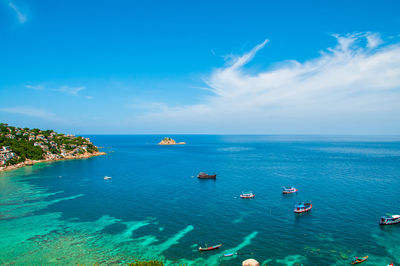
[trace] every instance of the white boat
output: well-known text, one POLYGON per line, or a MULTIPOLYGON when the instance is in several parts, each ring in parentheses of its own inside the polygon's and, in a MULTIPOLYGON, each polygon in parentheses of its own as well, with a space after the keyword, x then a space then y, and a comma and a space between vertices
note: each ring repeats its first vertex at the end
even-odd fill
POLYGON ((105 176, 104 179, 105 180, 109 180, 113 178, 109 176, 105 176))
POLYGON ((380 225, 389 225, 393 224, 400 223, 400 215, 384 215, 386 216, 382 216, 380 220, 380 225))
POLYGON ((241 198, 245 198, 247 199, 256 197, 255 196, 255 194, 250 191, 251 192, 243 192, 240 196, 241 198))

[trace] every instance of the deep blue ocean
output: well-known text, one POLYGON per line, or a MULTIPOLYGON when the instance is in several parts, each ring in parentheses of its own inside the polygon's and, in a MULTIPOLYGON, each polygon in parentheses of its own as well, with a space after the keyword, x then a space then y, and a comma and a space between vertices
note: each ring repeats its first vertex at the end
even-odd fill
POLYGON ((0 264, 6 264, 105 264, 122 264, 139 259, 160 259, 167 264, 206 265, 240 265, 243 260, 253 258, 265 265, 348 265, 352 257, 369 255, 367 265, 387 265, 392 261, 400 264, 400 225, 379 226, 379 217, 388 213, 400 215, 400 136, 254 136, 170 135, 177 141, 185 141, 187 145, 165 146, 156 145, 165 136, 143 135, 95 135, 88 137, 108 155, 88 159, 43 163, 0 174, 0 264), (296 201, 310 200, 314 206, 310 213, 296 214, 292 211, 296 201), (299 191, 295 195, 281 195, 283 185, 294 185, 299 191), (206 245, 223 244, 219 250, 200 253, 196 248, 206 245), (217 175, 217 180, 200 180, 195 177, 202 171, 217 175), (254 199, 239 199, 240 192, 252 190, 256 195, 254 199), (224 258, 223 253, 240 253, 232 257, 224 258), (112 176, 112 180, 103 180, 105 175, 112 176))

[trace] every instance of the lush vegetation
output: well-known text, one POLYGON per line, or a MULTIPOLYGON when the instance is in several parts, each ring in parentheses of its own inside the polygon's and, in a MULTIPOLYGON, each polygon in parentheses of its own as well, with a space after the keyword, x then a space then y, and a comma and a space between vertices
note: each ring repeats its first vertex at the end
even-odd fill
POLYGON ((17 154, 19 158, 14 161, 10 161, 11 163, 12 164, 24 161, 27 159, 38 160, 43 159, 43 150, 39 147, 37 146, 33 146, 32 143, 24 139, 9 139, 2 135, 0 135, 0 147, 7 146, 9 146, 13 152, 17 154))
POLYGON ((7 165, 14 164, 25 161, 27 159, 35 160, 46 159, 55 159, 64 157, 68 155, 74 155, 86 153, 93 153, 98 151, 98 148, 89 141, 91 140, 78 136, 59 134, 51 130, 41 130, 37 128, 32 129, 26 128, 19 128, 7 125, 9 124, 0 123, 0 149, 4 146, 8 146, 16 156, 6 162, 7 165))

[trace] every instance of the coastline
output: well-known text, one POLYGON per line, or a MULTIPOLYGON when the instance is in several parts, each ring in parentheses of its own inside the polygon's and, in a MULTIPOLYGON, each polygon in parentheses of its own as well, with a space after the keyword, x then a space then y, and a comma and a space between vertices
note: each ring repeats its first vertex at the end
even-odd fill
POLYGON ((23 162, 13 165, 8 166, 0 167, 0 173, 17 169, 27 166, 31 166, 37 163, 48 162, 53 162, 65 160, 81 159, 85 159, 97 156, 106 155, 106 153, 104 152, 96 152, 92 153, 89 153, 79 154, 75 156, 70 155, 63 158, 57 159, 53 159, 33 160, 27 160, 23 162))

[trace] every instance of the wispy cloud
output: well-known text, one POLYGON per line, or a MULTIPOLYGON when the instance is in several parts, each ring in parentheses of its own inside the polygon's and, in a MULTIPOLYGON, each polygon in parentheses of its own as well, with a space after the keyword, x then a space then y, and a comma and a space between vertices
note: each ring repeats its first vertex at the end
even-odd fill
POLYGON ((56 114, 53 113, 46 110, 42 109, 27 107, 9 107, 7 108, 0 108, 0 112, 19 114, 27 116, 35 117, 43 119, 52 120, 58 119, 57 118, 56 114))
POLYGON ((9 1, 8 4, 15 12, 17 16, 18 21, 22 24, 26 22, 27 20, 27 19, 26 15, 21 12, 20 10, 13 2, 9 1))
POLYGON ((44 88, 44 86, 40 85, 25 85, 26 88, 37 90, 43 90, 44 88))
POLYGON ((400 115, 400 44, 384 45, 378 33, 367 33, 343 35, 334 35, 338 43, 335 47, 329 48, 318 57, 304 62, 292 61, 282 62, 269 69, 255 73, 246 71, 245 65, 268 43, 267 39, 246 54, 237 57, 225 67, 214 70, 204 81, 213 95, 205 97, 201 104, 182 106, 167 106, 161 103, 153 104, 154 109, 136 117, 135 121, 157 124, 166 128, 189 128, 197 132, 219 132, 232 133, 241 132, 266 133, 273 132, 296 133, 331 132, 335 133, 362 132, 368 133, 389 130, 400 132, 400 127, 396 126, 400 115))
POLYGON ((78 96, 79 92, 80 92, 86 88, 84 86, 78 87, 63 86, 57 89, 56 90, 60 92, 66 93, 74 96, 78 96))
MULTIPOLYGON (((24 86, 29 89, 38 90, 50 90, 59 92, 74 96, 80 96, 80 92, 81 92, 87 88, 83 86, 74 87, 76 86, 63 86, 54 88, 50 88, 43 85, 32 85, 28 84, 24 86)), ((85 97, 87 99, 91 99, 94 97, 90 96, 82 96, 85 97)))

